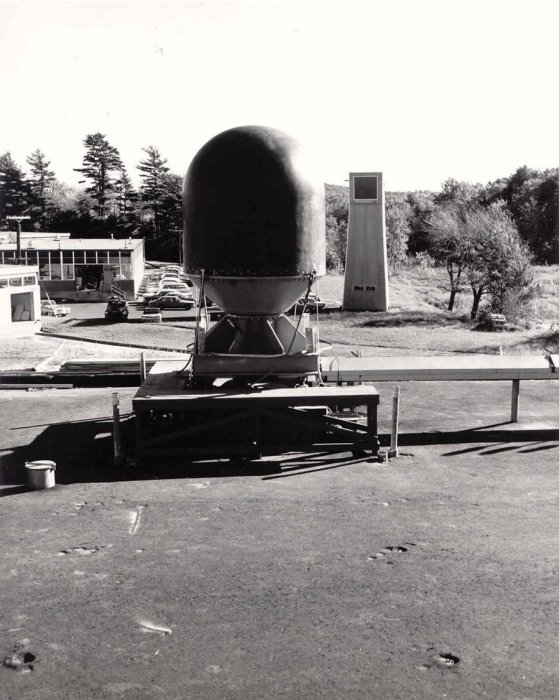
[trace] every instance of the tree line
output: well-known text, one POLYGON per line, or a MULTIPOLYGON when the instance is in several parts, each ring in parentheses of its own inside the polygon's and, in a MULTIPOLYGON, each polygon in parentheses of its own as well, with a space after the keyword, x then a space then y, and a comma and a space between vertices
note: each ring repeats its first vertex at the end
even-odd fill
POLYGON ((8 151, 0 156, 0 229, 7 229, 10 222, 5 218, 10 215, 27 214, 32 218, 21 227, 29 231, 70 232, 73 237, 92 238, 113 236, 117 238, 137 236, 146 239, 146 255, 151 258, 176 259, 182 238, 182 176, 172 173, 159 149, 151 145, 142 149, 143 157, 137 165, 141 183, 138 189, 134 187, 117 148, 111 145, 103 133, 88 134, 83 141, 85 152, 80 166, 73 169, 82 176, 81 187, 70 187, 57 178, 46 155, 38 148, 26 158, 28 173, 16 162, 8 151))
MULTIPOLYGON (((410 261, 428 261, 445 267, 449 277, 449 292, 448 309, 453 310, 457 294, 465 289, 472 289, 471 317, 476 319, 482 297, 487 296, 490 310, 516 316, 537 293, 531 271, 531 264, 559 264, 559 169, 536 170, 523 166, 510 176, 485 185, 461 182, 451 178, 443 183, 439 192, 386 193, 387 262, 392 270, 410 261)), ((327 249, 327 267, 334 271, 343 271, 349 211, 349 191, 347 187, 326 185, 327 249)))
MULTIPOLYGON (((517 304, 531 295, 530 263, 559 263, 559 169, 536 170, 523 166, 510 176, 483 185, 447 179, 438 192, 425 191, 386 193, 387 259, 392 270, 410 260, 430 260, 446 268, 449 278, 449 310, 453 309, 456 295, 466 287, 472 290, 472 317, 476 316, 483 295, 489 296, 493 310, 505 310, 513 298, 517 304)), ((38 148, 27 157, 27 173, 16 163, 9 152, 0 155, 0 228, 9 228, 8 214, 30 214, 31 220, 24 223, 24 230, 69 232, 75 237, 139 236, 145 239, 147 258, 172 260, 178 258, 182 235, 182 176, 171 172, 160 150, 152 145, 143 148, 143 158, 137 164, 141 186, 134 188, 117 148, 108 143, 107 136, 98 132, 85 137, 81 167, 74 168, 82 177, 79 187, 70 187, 57 178, 46 155, 38 148)), ((344 267, 349 209, 349 192, 347 187, 326 184, 326 228, 327 268, 341 273, 344 267)))

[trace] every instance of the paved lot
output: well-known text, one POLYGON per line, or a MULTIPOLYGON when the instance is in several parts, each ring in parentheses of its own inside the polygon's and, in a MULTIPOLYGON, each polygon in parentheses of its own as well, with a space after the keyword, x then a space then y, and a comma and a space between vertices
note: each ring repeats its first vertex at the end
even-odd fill
MULTIPOLYGON (((67 304, 71 310, 70 318, 75 320, 104 319, 105 310, 107 305, 104 301, 94 303, 73 303, 67 304)), ((193 316, 193 310, 186 311, 179 309, 163 309, 162 313, 164 320, 190 320, 193 316)), ((143 311, 143 302, 129 302, 128 306, 129 310, 129 321, 136 321, 140 319, 143 311)), ((49 319, 52 317, 44 317, 49 319)))
MULTIPOLYGON (((348 457, 302 459, 292 456, 242 468, 226 461, 183 468, 168 464, 141 471, 112 468, 110 461, 110 389, 2 393, 0 470, 4 485, 0 520, 5 548, 0 562, 2 625, 0 632, 0 696, 11 699, 114 698, 556 698, 559 677, 557 565, 559 420, 556 382, 522 383, 521 424, 507 425, 510 397, 509 383, 405 384, 402 388, 402 457, 387 464, 360 462, 348 457), (38 457, 56 459, 58 485, 49 491, 25 492, 20 488, 23 461, 38 457)), ((388 430, 391 386, 381 384, 381 432, 388 430)), ((120 391, 124 413, 134 391, 120 391)))

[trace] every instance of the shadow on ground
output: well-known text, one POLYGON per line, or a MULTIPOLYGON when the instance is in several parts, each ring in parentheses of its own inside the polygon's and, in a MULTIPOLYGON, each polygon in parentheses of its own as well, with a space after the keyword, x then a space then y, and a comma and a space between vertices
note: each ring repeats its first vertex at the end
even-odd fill
MULTIPOLYGON (((56 484, 85 483, 180 478, 260 476, 264 479, 279 478, 315 471, 346 467, 366 461, 377 462, 365 455, 318 453, 307 455, 289 455, 255 461, 239 459, 218 459, 193 462, 165 459, 151 461, 149 466, 128 465, 119 467, 113 465, 112 421, 104 419, 62 422, 49 425, 28 445, 14 447, 12 452, 0 457, 0 468, 4 484, 26 484, 25 462, 47 458, 56 462, 56 484)), ((477 453, 480 457, 513 450, 519 453, 529 453, 559 448, 559 429, 505 429, 507 422, 489 426, 456 431, 403 433, 399 437, 399 447, 437 445, 455 445, 456 449, 442 453, 448 457, 468 453, 477 453)), ((133 445, 133 417, 125 416, 122 425, 123 441, 130 453, 133 445)), ((22 485, 0 490, 1 495, 11 495, 26 490, 22 485)), ((389 447, 390 435, 380 435, 381 447, 389 447)))

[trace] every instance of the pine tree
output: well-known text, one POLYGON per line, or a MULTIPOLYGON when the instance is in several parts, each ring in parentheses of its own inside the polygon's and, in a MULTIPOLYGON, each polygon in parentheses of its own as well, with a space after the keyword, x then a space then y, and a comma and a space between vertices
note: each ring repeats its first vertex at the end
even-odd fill
POLYGON ((4 220, 6 216, 26 213, 29 207, 30 199, 29 185, 22 170, 13 159, 9 151, 0 156, 0 219, 4 220))
POLYGON ((139 221, 138 210, 139 200, 139 196, 137 192, 134 188, 125 168, 123 166, 114 184, 114 197, 113 201, 114 207, 114 214, 118 217, 119 223, 126 227, 137 225, 139 221))
POLYGON ((31 202, 34 213, 40 224, 40 230, 46 230, 47 224, 47 219, 50 197, 55 179, 55 175, 53 171, 49 170, 50 163, 39 148, 26 159, 30 167, 31 173, 29 180, 29 185, 31 196, 31 202))
POLYGON ((143 210, 151 210, 153 217, 153 227, 155 237, 159 237, 162 230, 162 210, 164 207, 164 202, 167 192, 166 177, 170 169, 166 166, 167 160, 162 157, 158 149, 152 145, 142 149, 146 154, 147 157, 142 161, 137 166, 141 173, 140 177, 142 181, 141 190, 141 199, 144 205, 143 210))
POLYGON ((74 169, 75 171, 83 173, 86 179, 92 183, 85 189, 94 202, 96 214, 101 218, 107 218, 107 203, 115 187, 115 178, 111 173, 120 173, 123 167, 118 150, 109 144, 105 135, 98 132, 86 136, 83 143, 87 150, 82 162, 83 167, 74 169))

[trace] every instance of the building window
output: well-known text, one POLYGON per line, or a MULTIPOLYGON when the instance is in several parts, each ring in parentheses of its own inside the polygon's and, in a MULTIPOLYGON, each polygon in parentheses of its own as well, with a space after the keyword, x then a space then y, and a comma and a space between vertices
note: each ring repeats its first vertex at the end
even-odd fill
POLYGON ((39 273, 39 278, 43 280, 50 280, 50 272, 49 268, 50 266, 49 261, 49 257, 47 252, 41 252, 38 257, 39 273))
POLYGON ((123 262, 120 267, 121 271, 120 275, 122 279, 131 279, 131 265, 123 262))
POLYGON ((6 279, 0 279, 0 288, 4 288, 8 286, 8 280, 6 279))
POLYGON ((33 321, 34 317, 33 292, 28 292, 26 293, 11 294, 11 304, 12 320, 13 322, 26 321, 33 321))
POLYGON ((378 176, 354 176, 353 181, 353 197, 354 201, 363 201, 370 202, 378 200, 378 176))
POLYGON ((33 285, 37 284, 35 275, 31 275, 29 276, 25 276, 24 279, 24 285, 33 285))
POLYGON ((14 278, 9 278, 9 285, 12 286, 22 286, 22 278, 20 277, 12 277, 14 278))
POLYGON ((74 265, 70 264, 63 264, 62 268, 63 274, 63 279, 68 280, 73 280, 74 278, 74 265))

